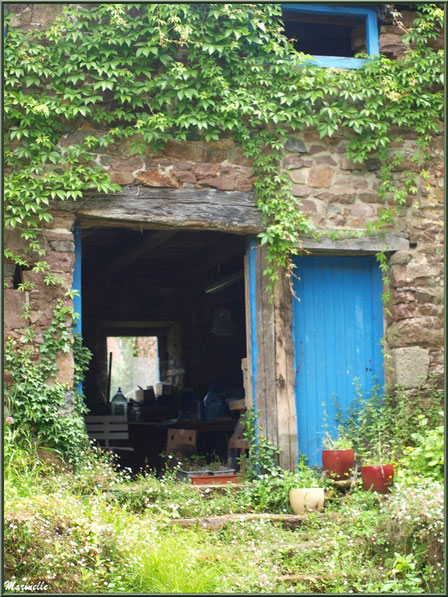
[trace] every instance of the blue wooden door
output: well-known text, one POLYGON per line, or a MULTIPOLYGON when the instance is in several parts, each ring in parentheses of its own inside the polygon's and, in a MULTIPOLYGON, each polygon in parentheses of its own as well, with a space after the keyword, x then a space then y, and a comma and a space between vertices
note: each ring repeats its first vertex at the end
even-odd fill
POLYGON ((334 427, 334 416, 336 412, 336 401, 344 411, 355 397, 355 380, 357 379, 363 393, 369 392, 376 381, 383 385, 383 360, 381 341, 383 337, 382 286, 381 274, 374 256, 306 256, 297 258, 295 272, 300 279, 294 281, 294 290, 300 302, 293 298, 293 336, 295 356, 295 391, 297 412, 299 452, 308 457, 310 465, 321 465, 322 440, 324 433, 324 407, 327 411, 330 430, 334 427))

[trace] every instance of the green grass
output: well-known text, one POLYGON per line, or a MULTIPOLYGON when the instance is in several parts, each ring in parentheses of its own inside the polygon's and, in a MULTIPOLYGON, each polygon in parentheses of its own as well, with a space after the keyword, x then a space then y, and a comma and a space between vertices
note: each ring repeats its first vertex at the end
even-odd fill
POLYGON ((443 509, 437 481, 424 479, 410 488, 398 485, 390 497, 355 490, 349 493, 331 493, 322 516, 310 515, 302 526, 292 531, 264 520, 235 521, 220 530, 183 529, 169 523, 173 518, 259 511, 261 504, 280 512, 285 509, 283 501, 265 499, 270 491, 280 491, 278 478, 270 485, 266 479, 245 490, 201 491, 175 481, 171 475, 159 480, 150 474, 134 479, 125 471, 118 475, 104 458, 92 452, 78 470, 59 470, 53 457, 45 463, 33 444, 22 441, 7 447, 5 478, 5 579, 31 583, 46 582, 51 592, 138 593, 301 593, 318 592, 348 593, 441 592, 443 588, 442 553, 441 546, 443 509))

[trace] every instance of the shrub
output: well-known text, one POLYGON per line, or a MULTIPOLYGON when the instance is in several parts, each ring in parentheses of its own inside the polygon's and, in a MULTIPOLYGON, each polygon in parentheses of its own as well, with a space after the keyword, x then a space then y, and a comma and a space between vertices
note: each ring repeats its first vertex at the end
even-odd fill
POLYGON ((298 488, 311 487, 318 487, 322 485, 319 474, 314 470, 306 466, 304 459, 302 457, 296 471, 279 470, 272 474, 260 475, 250 492, 250 497, 255 509, 266 512, 292 512, 289 501, 289 494, 290 490, 298 488))
POLYGON ((257 427, 256 416, 254 409, 250 408, 241 417, 241 421, 244 426, 243 436, 248 444, 248 449, 247 454, 240 458, 240 462, 244 471, 245 478, 248 480, 254 479, 263 474, 278 474, 279 470, 277 459, 280 452, 280 447, 276 446, 260 433, 257 427))
POLYGON ((393 488, 390 496, 382 506, 383 511, 388 515, 382 529, 395 552, 406 555, 413 554, 420 570, 427 569, 426 582, 432 588, 439 586, 442 579, 444 533, 444 495, 443 484, 436 480, 422 478, 420 481, 412 484, 396 483, 393 488))
POLYGON ((399 388, 393 391, 386 388, 382 394, 378 385, 374 386, 370 395, 364 397, 358 384, 356 388, 357 396, 344 415, 339 407, 337 419, 340 425, 341 432, 352 442, 357 456, 363 463, 368 459, 396 461, 403 455, 404 446, 415 446, 419 429, 419 421, 422 416, 426 417, 428 427, 435 427, 442 424, 443 416, 441 412, 442 394, 432 383, 430 388, 421 389, 412 395, 404 390, 399 388))
POLYGON ((398 471, 398 477, 404 479, 408 484, 413 482, 418 483, 423 477, 436 480, 443 484, 444 476, 444 429, 442 425, 432 428, 428 428, 428 419, 421 414, 418 423, 418 430, 411 436, 415 446, 408 446, 403 448, 403 457, 400 461, 400 467, 398 471))

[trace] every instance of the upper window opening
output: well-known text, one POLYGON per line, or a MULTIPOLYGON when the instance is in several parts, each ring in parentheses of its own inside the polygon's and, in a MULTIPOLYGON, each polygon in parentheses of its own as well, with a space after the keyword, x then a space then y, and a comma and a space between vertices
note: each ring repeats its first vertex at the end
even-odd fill
POLYGON ((340 17, 336 16, 312 15, 304 13, 296 13, 284 10, 285 35, 292 41, 296 50, 313 55, 352 57, 360 51, 366 51, 365 25, 362 19, 340 17))
POLYGON ((377 17, 375 9, 348 5, 312 4, 282 4, 282 10, 286 36, 291 40, 296 50, 311 55, 313 63, 320 66, 346 68, 358 68, 367 63, 365 59, 354 58, 357 54, 363 52, 373 56, 379 53, 377 17))

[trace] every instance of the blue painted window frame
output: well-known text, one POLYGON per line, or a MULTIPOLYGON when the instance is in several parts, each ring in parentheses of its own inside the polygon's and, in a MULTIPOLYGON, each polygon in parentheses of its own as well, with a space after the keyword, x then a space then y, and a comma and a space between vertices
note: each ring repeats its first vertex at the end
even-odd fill
MULTIPOLYGON (((297 12, 313 14, 360 17, 365 19, 366 27, 366 39, 367 53, 372 57, 379 56, 379 40, 377 14, 375 8, 369 8, 347 5, 311 4, 291 4, 281 3, 282 10, 293 12, 297 12)), ((318 66, 330 68, 357 69, 362 67, 370 60, 357 58, 347 57, 327 56, 313 55, 309 62, 318 66)))

